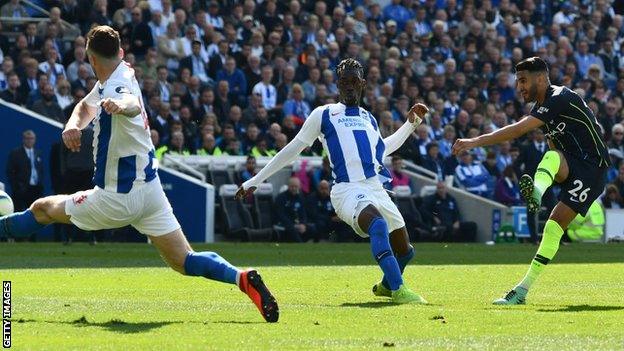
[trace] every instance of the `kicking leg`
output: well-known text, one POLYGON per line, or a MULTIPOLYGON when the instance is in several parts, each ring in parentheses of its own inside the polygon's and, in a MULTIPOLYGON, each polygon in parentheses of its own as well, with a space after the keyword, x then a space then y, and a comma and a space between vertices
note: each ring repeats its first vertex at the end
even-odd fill
POLYGON ((393 301, 400 303, 427 303, 424 299, 417 294, 408 289, 404 284, 398 262, 391 249, 387 223, 376 208, 369 204, 359 213, 357 223, 362 231, 365 227, 370 237, 371 249, 373 256, 382 270, 387 280, 389 288, 392 292, 393 301))
POLYGON ((48 225, 54 223, 61 223, 70 224, 70 218, 65 212, 65 202, 72 196, 68 195, 55 195, 36 200, 27 210, 0 217, 0 236, 15 237, 29 236, 48 225))
POLYGON ((525 276, 521 282, 503 298, 494 301, 494 304, 523 304, 528 291, 545 267, 554 257, 559 247, 560 241, 565 229, 574 218, 576 217, 577 213, 567 205, 560 201, 553 210, 544 228, 543 237, 537 252, 525 276))
MULTIPOLYGON (((409 236, 405 227, 402 227, 391 232, 389 237, 390 239, 390 245, 398 263, 401 274, 403 274, 406 266, 414 256, 414 249, 409 240, 409 236)), ((391 291, 385 275, 381 281, 373 286, 373 293, 377 296, 384 296, 391 297, 391 291)))
POLYGON ((556 150, 551 150, 545 153, 541 161, 538 165, 536 172, 533 178, 526 174, 523 175, 519 181, 519 185, 521 194, 527 204, 528 212, 535 213, 539 212, 542 197, 546 191, 555 181, 561 183, 567 179, 569 172, 569 168, 566 160, 562 153, 556 150))
POLYGON ((279 312, 277 302, 263 282, 261 277, 256 270, 249 270, 243 271, 237 268, 216 253, 207 251, 201 252, 194 252, 180 228, 170 233, 160 236, 150 236, 150 239, 161 255, 171 268, 182 274, 192 276, 202 276, 209 279, 237 285, 241 291, 247 294, 257 307, 266 321, 271 322, 278 322, 279 312))

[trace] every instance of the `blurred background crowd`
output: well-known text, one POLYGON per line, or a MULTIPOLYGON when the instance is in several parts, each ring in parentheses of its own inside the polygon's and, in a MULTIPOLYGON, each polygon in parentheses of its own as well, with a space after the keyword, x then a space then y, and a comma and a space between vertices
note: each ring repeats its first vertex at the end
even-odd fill
MULTIPOLYGON (((131 64, 140 83, 158 158, 165 154, 226 156, 231 155, 273 156, 291 140, 313 108, 337 101, 335 67, 342 58, 354 57, 364 65, 367 85, 362 104, 377 118, 382 136, 389 136, 404 122, 411 104, 424 102, 432 112, 392 159, 393 186, 411 184, 400 172, 405 159, 436 173, 440 180, 452 174, 458 187, 508 205, 521 205, 516 179, 523 173, 532 174, 548 146, 541 130, 514 141, 453 157, 449 151, 455 139, 491 132, 521 118, 529 109, 515 93, 514 65, 525 57, 538 56, 549 62, 551 83, 572 88, 585 99, 599 121, 613 160, 603 204, 624 208, 624 165, 620 162, 624 156, 624 2, 608 0, 381 0, 282 1, 62 0, 39 3, 50 12, 48 21, 3 21, 0 36, 0 98, 65 123, 76 102, 92 89, 96 80, 86 57, 84 34, 95 24, 113 25, 121 35, 126 61, 131 64)), ((323 168, 297 174, 303 196, 315 192, 323 181, 332 181, 327 161, 323 168)), ((58 181, 58 187, 86 178, 92 166, 87 147, 82 155, 73 155, 73 162, 67 163, 76 178, 58 181)), ((2 18, 29 19, 27 8, 18 0, 10 0, 0 8, 2 18)), ((304 155, 325 156, 318 141, 304 155)), ((252 167, 237 179, 239 183, 255 173, 252 167)), ((88 131, 83 145, 90 144, 88 131)))

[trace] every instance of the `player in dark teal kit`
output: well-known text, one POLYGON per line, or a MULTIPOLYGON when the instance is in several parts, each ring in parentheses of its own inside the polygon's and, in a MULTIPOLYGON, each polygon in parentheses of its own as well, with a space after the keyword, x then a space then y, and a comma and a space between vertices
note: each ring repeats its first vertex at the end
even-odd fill
POLYGON ((526 174, 522 176, 519 182, 521 193, 527 204, 528 211, 533 212, 539 211, 542 195, 556 181, 561 187, 559 202, 552 211, 545 226, 541 244, 524 279, 504 297, 494 301, 494 304, 509 305, 524 304, 529 288, 556 253, 564 231, 577 214, 585 215, 591 205, 603 191, 610 162, 607 149, 601 135, 601 129, 595 117, 582 98, 576 93, 566 87, 550 85, 547 63, 537 56, 523 60, 516 65, 516 87, 526 102, 535 102, 530 115, 515 123, 488 134, 471 139, 458 139, 453 147, 453 153, 458 154, 462 151, 481 146, 496 144, 516 138, 536 128, 541 128, 547 137, 551 151, 546 152, 533 178, 526 174))

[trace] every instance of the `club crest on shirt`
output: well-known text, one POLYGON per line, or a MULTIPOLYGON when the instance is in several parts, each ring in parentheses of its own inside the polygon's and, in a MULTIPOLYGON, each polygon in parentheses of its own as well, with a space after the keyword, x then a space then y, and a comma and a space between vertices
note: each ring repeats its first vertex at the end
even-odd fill
POLYGON ((130 94, 130 93, 129 89, 123 86, 119 86, 115 88, 115 92, 119 94, 121 94, 125 93, 130 94))

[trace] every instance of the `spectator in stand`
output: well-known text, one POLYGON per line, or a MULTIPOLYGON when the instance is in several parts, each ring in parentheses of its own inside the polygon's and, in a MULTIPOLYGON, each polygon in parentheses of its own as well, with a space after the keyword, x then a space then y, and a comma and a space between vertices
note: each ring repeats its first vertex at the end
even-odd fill
POLYGON ((185 147, 185 143, 184 134, 180 131, 175 131, 171 133, 171 139, 168 148, 165 152, 165 154, 184 156, 190 155, 191 154, 190 150, 185 147))
POLYGON ((250 153, 252 156, 259 157, 273 157, 277 153, 275 150, 271 149, 268 148, 268 143, 266 139, 264 138, 260 138, 256 144, 251 150, 250 153))
POLYGON ((311 110, 308 104, 304 99, 303 89, 300 84, 294 84, 292 88, 292 94, 290 98, 286 100, 283 106, 283 110, 284 116, 292 118, 296 125, 302 125, 306 118, 310 114, 311 110))
POLYGON ((507 206, 518 206, 522 204, 522 200, 520 199, 520 195, 517 176, 514 171, 514 167, 510 165, 503 170, 502 175, 497 181, 494 193, 494 200, 503 204, 507 206))
POLYGON ((262 105, 266 109, 270 110, 275 108, 277 103, 277 91, 275 87, 271 82, 273 78, 273 70, 271 66, 267 65, 262 67, 262 80, 253 87, 252 93, 261 97, 262 105))
POLYGON ((73 98, 71 92, 71 88, 70 83, 66 80, 59 80, 54 90, 55 94, 55 98, 58 104, 62 110, 73 103, 73 98))
POLYGON ((624 199, 620 194, 616 185, 612 184, 608 184, 606 187, 605 194, 601 197, 601 201, 603 205, 606 209, 624 209, 624 199))
POLYGON ((285 227, 284 240, 293 242, 303 242, 314 238, 314 233, 313 226, 308 223, 308 218, 305 206, 305 201, 300 191, 300 180, 296 177, 291 177, 288 182, 288 189, 277 196, 275 200, 275 205, 277 216, 277 220, 276 224, 285 227))
POLYGON ((456 178, 461 185, 463 187, 468 191, 473 194, 487 197, 488 193, 488 189, 487 185, 489 178, 489 174, 482 164, 475 161, 473 161, 473 157, 471 153, 467 152, 460 153, 460 162, 455 171, 456 178))
POLYGON ((609 149, 615 149, 619 151, 623 154, 624 154, 624 125, 620 124, 615 124, 612 128, 611 135, 611 139, 608 144, 609 149))
POLYGON ((442 181, 444 180, 444 168, 439 152, 439 147, 437 142, 431 142, 426 146, 427 154, 423 159, 422 166, 426 169, 436 174, 437 176, 437 180, 442 181))
POLYGON ((397 186, 409 186, 412 190, 412 182, 409 176, 403 172, 404 165, 402 157, 398 155, 394 155, 392 158, 392 168, 390 172, 393 181, 385 183, 386 188, 391 189, 397 186))
POLYGON ((66 122, 65 121, 65 116, 62 109, 57 102, 55 94, 54 89, 51 84, 48 83, 43 86, 41 93, 42 98, 34 103, 32 107, 33 111, 62 123, 66 122))
POLYGON ((242 70, 236 67, 236 60, 232 57, 228 57, 226 60, 225 67, 218 72, 216 76, 216 81, 228 81, 228 93, 235 95, 240 101, 245 101, 247 89, 247 80, 242 70))
POLYGON ((474 222, 467 222, 461 221, 458 205, 456 201, 448 192, 446 185, 442 182, 438 182, 436 188, 436 193, 426 197, 423 200, 423 207, 424 213, 430 214, 430 225, 434 228, 442 228, 445 234, 444 241, 450 241, 471 242, 475 241, 477 227, 474 222))
POLYGON ((8 102, 13 103, 19 105, 24 105, 26 102, 26 97, 23 91, 20 87, 21 83, 18 76, 16 72, 11 72, 8 76, 8 84, 7 89, 0 93, 0 98, 8 102))
POLYGON ((223 154, 222 150, 217 146, 214 136, 211 134, 204 134, 202 138, 202 143, 201 147, 197 150, 196 154, 204 156, 222 156, 223 154))
POLYGON ((612 184, 617 188, 621 197, 624 198, 624 162, 621 162, 618 171, 618 177, 616 178, 612 184))
POLYGON ((250 179, 257 174, 256 167, 256 157, 249 155, 246 160, 245 169, 240 172, 238 177, 239 181, 239 185, 246 181, 250 179))
POLYGON ((330 185, 328 181, 323 180, 316 186, 316 192, 309 195, 308 200, 307 210, 310 216, 310 222, 315 224, 315 233, 314 242, 321 242, 333 239, 338 242, 342 242, 353 241, 353 233, 348 225, 339 219, 330 201, 330 185))
POLYGON ((6 167, 7 175, 12 192, 11 195, 14 203, 15 211, 22 211, 29 207, 34 201, 42 196, 43 192, 43 180, 44 176, 43 163, 40 150, 35 148, 36 136, 32 130, 27 130, 22 133, 22 146, 11 151, 9 155, 6 167))

